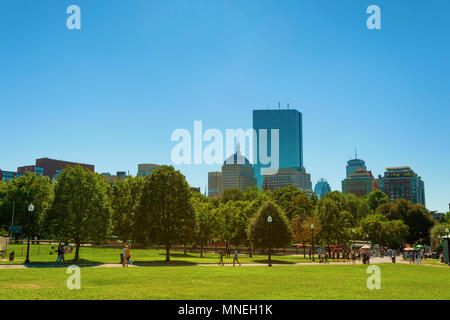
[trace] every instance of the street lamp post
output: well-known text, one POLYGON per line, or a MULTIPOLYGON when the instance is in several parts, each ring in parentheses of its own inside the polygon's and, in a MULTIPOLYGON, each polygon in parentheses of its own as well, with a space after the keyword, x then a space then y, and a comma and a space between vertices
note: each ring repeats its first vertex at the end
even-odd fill
POLYGON ((447 228, 445 229, 447 236, 447 245, 448 261, 450 267, 450 243, 449 232, 449 228, 447 228))
MULTIPOLYGON (((30 242, 30 237, 32 224, 31 223, 29 224, 28 235, 27 250, 27 254, 25 262, 25 264, 29 264, 30 262, 29 258, 30 242)), ((34 207, 32 203, 31 202, 28 208, 29 214, 29 220, 30 222, 30 217, 33 211, 34 211, 34 207)))
MULTIPOLYGON (((270 215, 267 219, 267 221, 269 224, 269 236, 271 236, 271 228, 272 218, 270 215)), ((271 245, 269 248, 268 259, 269 257, 268 266, 270 267, 272 266, 271 259, 271 245)))
POLYGON ((352 228, 353 240, 353 244, 352 253, 354 251, 355 247, 355 228, 352 228))
POLYGON ((314 224, 311 224, 312 238, 312 260, 314 263, 314 224))

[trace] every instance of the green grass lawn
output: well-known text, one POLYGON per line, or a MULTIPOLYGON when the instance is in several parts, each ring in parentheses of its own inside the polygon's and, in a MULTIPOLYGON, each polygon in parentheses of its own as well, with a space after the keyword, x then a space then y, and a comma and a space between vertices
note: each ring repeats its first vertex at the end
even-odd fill
MULTIPOLYGON (((120 257, 121 249, 90 247, 80 247, 80 257, 83 263, 90 264, 113 263, 120 263, 120 257)), ((218 254, 205 254, 201 259, 199 253, 191 253, 188 251, 186 255, 182 252, 171 251, 171 256, 172 264, 217 264, 219 260, 218 254)), ((132 249, 131 252, 133 263, 140 264, 159 264, 164 263, 165 257, 165 250, 132 249)), ((47 264, 55 262, 57 257, 54 252, 50 256, 51 245, 30 245, 30 260, 32 264, 47 264)), ((11 244, 8 249, 8 252, 15 251, 15 262, 4 261, 0 261, 0 264, 23 264, 26 256, 26 245, 11 244)), ((299 255, 297 256, 272 256, 273 263, 290 264, 300 262, 311 262, 308 256, 299 255)), ((267 263, 267 255, 254 255, 252 259, 245 255, 240 255, 240 263, 267 263)), ((75 254, 75 248, 72 253, 65 257, 67 263, 71 263, 75 254)), ((233 258, 224 258, 224 263, 232 263, 233 258)))
POLYGON ((81 268, 81 290, 70 290, 66 288, 67 275, 66 268, 52 268, 0 269, 0 299, 237 299, 390 299, 450 299, 450 269, 419 265, 380 264, 381 274, 381 290, 367 290, 366 281, 369 276, 364 265, 316 265, 261 267, 219 267, 195 266, 116 268, 81 268))

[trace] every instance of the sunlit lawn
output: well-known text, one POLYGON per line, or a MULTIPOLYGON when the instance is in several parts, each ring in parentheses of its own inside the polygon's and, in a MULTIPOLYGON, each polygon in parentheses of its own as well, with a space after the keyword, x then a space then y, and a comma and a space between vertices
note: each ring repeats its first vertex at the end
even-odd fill
MULTIPOLYGON (((89 264, 116 263, 120 263, 120 257, 121 249, 92 247, 80 247, 80 257, 83 263, 89 264)), ((183 252, 171 251, 171 264, 217 264, 219 260, 218 254, 205 253, 202 259, 199 253, 190 253, 189 250, 185 256, 183 252)), ((159 264, 164 263, 165 257, 165 250, 132 249, 131 252, 133 263, 140 264, 159 264)), ((50 245, 31 245, 30 256, 30 260, 32 264, 51 263, 56 261, 57 256, 50 245), (50 254, 51 250, 54 253, 50 254)), ((12 244, 8 247, 8 252, 15 251, 15 262, 4 261, 0 261, 0 264, 23 264, 26 256, 26 244, 22 245, 12 244)), ((290 264, 298 262, 311 262, 307 254, 305 259, 302 255, 293 256, 272 256, 273 263, 283 263, 290 264)), ((267 263, 267 255, 255 255, 251 258, 242 254, 239 259, 241 263, 267 263)), ((65 257, 67 263, 71 263, 75 254, 75 248, 73 252, 65 257)), ((232 263, 232 257, 228 258, 224 257, 224 263, 232 263)))
POLYGON ((95 268, 89 267, 81 268, 81 290, 70 290, 66 288, 67 275, 65 268, 52 268, 0 269, 0 299, 390 299, 450 299, 450 269, 419 265, 393 264, 380 264, 381 274, 381 290, 369 290, 366 285, 367 278, 371 275, 366 273, 367 268, 363 265, 310 265, 301 266, 251 267, 227 267, 185 266, 163 267, 158 266, 130 268, 95 268))

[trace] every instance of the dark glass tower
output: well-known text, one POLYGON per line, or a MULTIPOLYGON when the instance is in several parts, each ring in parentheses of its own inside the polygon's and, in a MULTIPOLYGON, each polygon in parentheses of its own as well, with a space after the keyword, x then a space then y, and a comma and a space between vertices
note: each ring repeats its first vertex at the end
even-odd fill
POLYGON ((271 155, 271 133, 270 129, 279 129, 279 168, 296 168, 300 171, 303 166, 303 155, 302 132, 302 113, 294 109, 281 109, 276 110, 253 110, 253 129, 256 131, 257 139, 256 143, 258 148, 257 160, 254 165, 255 173, 255 177, 257 180, 258 187, 262 187, 264 177, 261 173, 261 168, 268 168, 271 164, 263 165, 260 161, 260 137, 260 129, 267 129, 267 151, 269 158, 271 155))

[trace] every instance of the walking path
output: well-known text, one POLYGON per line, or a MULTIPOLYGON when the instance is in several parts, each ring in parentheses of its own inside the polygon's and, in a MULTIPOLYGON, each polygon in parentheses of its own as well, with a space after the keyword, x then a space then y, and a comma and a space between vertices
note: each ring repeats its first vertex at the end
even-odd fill
MULTIPOLYGON (((10 265, 0 265, 0 270, 9 269, 22 269, 45 268, 61 268, 68 267, 69 264, 64 265, 44 264, 40 265, 34 264, 28 266, 21 264, 12 264, 10 265)), ((177 263, 172 265, 162 262, 157 264, 137 265, 128 265, 132 268, 141 267, 161 267, 170 266, 174 267, 179 266, 191 266, 214 267, 219 267, 218 264, 209 263, 189 264, 177 263)), ((346 263, 342 262, 331 262, 325 263, 300 262, 296 263, 283 263, 271 264, 275 267, 280 266, 310 266, 333 265, 353 265, 352 261, 346 263)), ((91 264, 79 265, 79 267, 106 268, 123 268, 122 264, 91 264)), ((380 257, 376 257, 370 259, 370 264, 377 264, 392 263, 391 259, 387 257, 382 258, 380 257)), ((267 264, 263 263, 242 263, 241 267, 267 267, 267 264)), ((403 264, 410 264, 409 261, 406 261, 398 257, 396 263, 403 264)), ((424 263, 423 266, 440 267, 449 267, 446 265, 437 265, 424 263)), ((228 263, 223 266, 226 267, 233 267, 233 263, 228 263)), ((355 264, 362 264, 362 261, 357 260, 355 264)), ((237 263, 235 267, 239 267, 237 263)))

